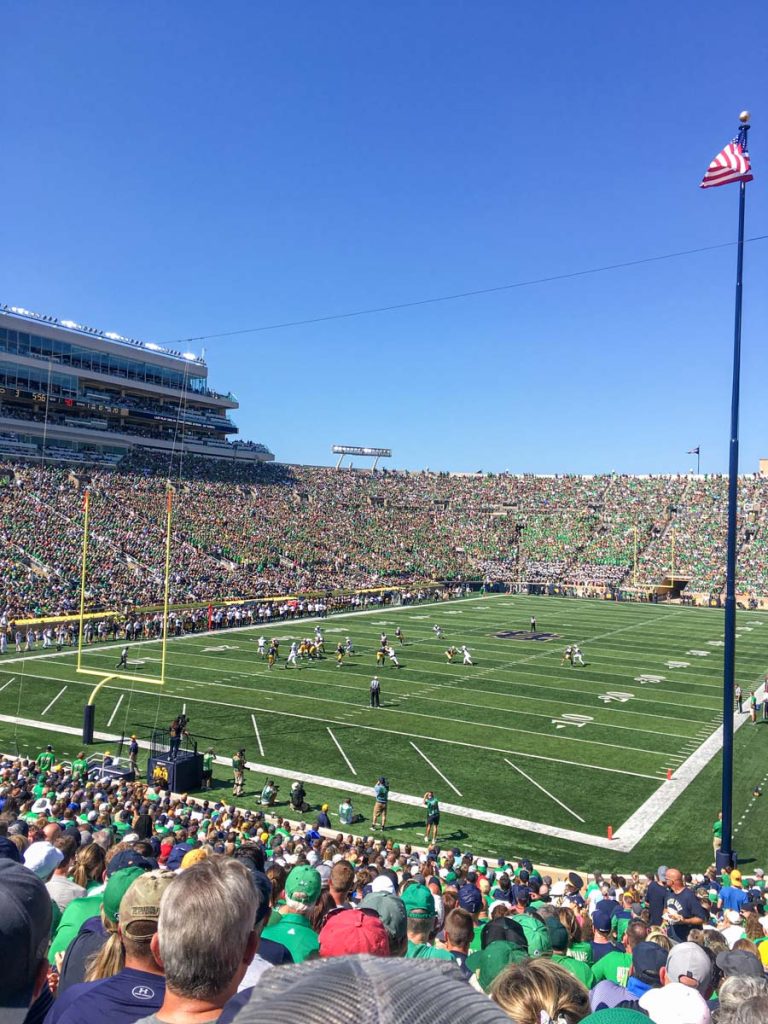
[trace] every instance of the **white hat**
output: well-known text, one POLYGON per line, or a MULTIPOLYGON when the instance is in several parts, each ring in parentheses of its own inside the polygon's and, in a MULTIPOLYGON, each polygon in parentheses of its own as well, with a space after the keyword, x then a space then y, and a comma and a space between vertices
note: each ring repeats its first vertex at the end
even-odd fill
POLYGON ((737 924, 741 923, 741 916, 739 912, 734 910, 726 910, 724 915, 727 921, 731 924, 737 924))
POLYGON ((44 797, 41 797, 35 801, 31 809, 32 813, 37 814, 46 814, 51 809, 52 805, 48 799, 44 797))
POLYGON ((383 892, 393 894, 395 894, 395 888, 391 878, 386 874, 379 874, 371 881, 371 892, 383 892))
POLYGON ((24 864, 42 880, 46 880, 60 864, 64 858, 63 853, 47 841, 39 841, 31 844, 24 853, 24 864))
POLYGON ((641 998, 639 1002, 640 1007, 647 1011, 654 1024, 710 1024, 711 1017, 708 1005, 697 989, 674 982, 661 988, 648 990, 641 998))
POLYGON ((566 883, 562 880, 554 882, 550 888, 550 896, 556 897, 565 895, 566 883))

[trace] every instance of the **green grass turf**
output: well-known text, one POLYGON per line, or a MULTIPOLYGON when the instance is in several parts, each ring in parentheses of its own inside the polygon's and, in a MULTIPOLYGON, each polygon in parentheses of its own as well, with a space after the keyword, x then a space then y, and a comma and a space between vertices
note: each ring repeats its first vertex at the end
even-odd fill
MULTIPOLYGON (((432 788, 443 802, 601 836, 611 824, 616 831, 689 753, 720 724, 723 614, 715 610, 503 595, 330 618, 323 623, 328 658, 288 670, 283 667, 291 638, 311 634, 315 624, 288 623, 170 641, 165 686, 113 680, 98 695, 96 730, 148 738, 153 726, 166 726, 185 703, 197 743, 225 756, 243 745, 251 762, 328 777, 339 785, 306 787, 313 806, 327 800, 334 811, 347 783, 369 786, 385 772, 394 791, 419 797, 432 788), (382 682, 382 708, 368 707, 368 683, 376 667, 373 653, 382 630, 392 639, 403 667, 377 670, 382 682), (262 633, 281 637, 281 660, 271 671, 258 656, 256 638, 262 633), (526 630, 533 614, 539 630, 558 635, 549 642, 496 639, 500 630, 526 630), (443 653, 448 644, 468 644, 476 665, 447 664, 443 653), (560 666, 564 645, 576 639, 583 648, 586 667, 560 666), (331 652, 348 633, 358 652, 338 670, 331 652), (586 725, 556 727, 563 714, 590 716, 586 725), (634 694, 626 703, 599 699, 610 691, 634 694), (255 715, 264 749, 261 757, 250 716, 255 715), (329 734, 329 727, 356 771, 354 775, 329 734), (393 638, 399 623, 408 642, 402 648, 393 638), (637 682, 641 674, 664 676, 664 682, 637 682), (688 669, 666 667, 668 660, 689 662, 688 669), (506 758, 547 790, 534 787, 506 758), (431 630, 440 623, 445 637, 438 641, 431 630), (691 650, 709 651, 708 658, 687 654, 691 650)), ((629 854, 616 853, 443 811, 442 840, 496 856, 526 855, 543 864, 630 869, 677 861, 691 870, 711 860, 711 824, 719 807, 719 757, 714 760, 629 854)), ((42 658, 39 651, 18 660, 12 652, 0 664, 0 715, 38 722, 43 731, 0 720, 0 748, 30 750, 48 738, 45 721, 80 727, 83 706, 97 679, 76 674, 74 654, 42 658)), ((768 731, 745 724, 736 738, 735 821, 743 817, 735 845, 743 855, 759 858, 768 835, 768 817, 751 789, 764 778, 762 751, 768 731)), ((737 648, 737 676, 745 690, 760 681, 767 665, 768 615, 739 612, 738 626, 762 622, 741 633, 737 648)), ((397 840, 416 842, 424 830, 421 808, 392 803, 388 832, 397 840)), ((130 646, 131 670, 151 676, 159 673, 160 642, 130 646)), ((96 645, 84 652, 84 666, 109 674, 117 663, 118 647, 96 645)), ((245 805, 255 804, 264 775, 248 773, 245 805)), ((80 746, 75 736, 53 736, 57 751, 73 751, 80 746)), ((229 794, 227 769, 217 766, 220 796, 229 794)), ((355 795, 355 806, 369 817, 372 800, 355 795)), ((286 809, 290 779, 279 779, 286 809)))

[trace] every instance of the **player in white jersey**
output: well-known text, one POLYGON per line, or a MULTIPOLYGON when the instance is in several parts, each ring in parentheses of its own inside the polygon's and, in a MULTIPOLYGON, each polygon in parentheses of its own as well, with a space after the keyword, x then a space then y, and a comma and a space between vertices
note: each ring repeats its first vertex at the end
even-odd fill
POLYGON ((392 646, 388 646, 386 649, 387 654, 390 661, 395 667, 399 669, 401 667, 398 660, 395 650, 392 646))
POLYGON ((298 668, 297 661, 297 655, 298 647, 296 641, 292 641, 286 662, 284 667, 287 669, 289 665, 293 665, 298 668))
POLYGON ((6 627, 0 627, 0 654, 3 654, 7 653, 8 645, 8 633, 6 627))
POLYGON ((354 655, 354 651, 353 644, 351 639, 348 635, 345 640, 345 652, 347 656, 354 655))
POLYGON ((578 664, 579 665, 584 666, 584 662, 583 660, 582 653, 578 645, 574 644, 572 652, 572 664, 574 665, 578 664))
POLYGON ((264 636, 260 636, 258 640, 258 652, 259 656, 263 658, 266 652, 266 640, 264 636))
POLYGON ((435 625, 432 627, 435 635, 437 639, 442 639, 442 630, 439 625, 435 625))
POLYGON ((463 655, 463 665, 474 665, 471 659, 470 652, 466 645, 462 645, 460 649, 463 655))

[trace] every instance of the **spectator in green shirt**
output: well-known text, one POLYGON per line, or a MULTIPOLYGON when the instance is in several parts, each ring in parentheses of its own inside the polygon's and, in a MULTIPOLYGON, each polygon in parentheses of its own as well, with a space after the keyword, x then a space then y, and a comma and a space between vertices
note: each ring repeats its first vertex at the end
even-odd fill
POLYGON ((638 943, 646 941, 648 933, 648 926, 642 920, 634 920, 628 925, 623 938, 624 951, 609 952, 595 963, 592 969, 595 983, 607 980, 626 988, 632 967, 632 952, 638 943))
POLYGON ((39 754, 36 759, 36 763, 37 767, 40 772, 47 772, 51 770, 54 763, 55 757, 52 745, 49 744, 44 751, 39 754))
POLYGON ((318 938, 309 920, 315 905, 320 897, 322 884, 319 872, 314 868, 305 864, 295 866, 288 875, 285 884, 285 903, 277 908, 279 919, 277 923, 268 925, 263 932, 263 938, 280 943, 289 950, 296 964, 318 954, 319 948, 318 938))
POLYGON ((80 779, 86 779, 88 768, 88 763, 84 751, 80 751, 72 763, 72 770, 73 778, 80 779))
POLYGON ((436 923, 436 909, 433 895, 426 886, 417 882, 412 882, 406 886, 401 895, 406 910, 408 943, 407 947, 406 958, 418 958, 452 960, 451 954, 446 950, 435 948, 430 942, 434 932, 436 923))

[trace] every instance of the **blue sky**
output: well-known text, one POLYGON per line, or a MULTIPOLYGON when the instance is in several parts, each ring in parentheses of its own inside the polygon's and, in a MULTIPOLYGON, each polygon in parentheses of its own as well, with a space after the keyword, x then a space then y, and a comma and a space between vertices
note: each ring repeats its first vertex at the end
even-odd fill
MULTIPOLYGON (((768 120, 757 104, 768 95, 768 4, 747 0, 735 10, 712 0, 512 3, 507 0, 391 0, 387 3, 120 2, 39 3, 7 5, 3 13, 3 238, 0 260, 0 301, 159 343, 488 287, 734 240, 739 189, 696 187, 711 158, 733 136, 743 107, 754 114, 750 148, 756 179, 748 188, 747 234, 768 234, 768 120)), ((390 446, 396 467, 533 472, 685 472, 694 463, 685 450, 701 443, 703 471, 727 469, 735 248, 430 306, 204 342, 212 383, 238 394, 242 435, 269 444, 280 460, 326 464, 333 442, 390 446)), ((768 240, 746 249, 741 468, 750 472, 767 452, 763 390, 768 374, 768 240)))

